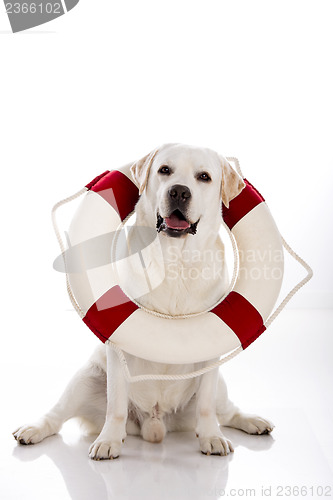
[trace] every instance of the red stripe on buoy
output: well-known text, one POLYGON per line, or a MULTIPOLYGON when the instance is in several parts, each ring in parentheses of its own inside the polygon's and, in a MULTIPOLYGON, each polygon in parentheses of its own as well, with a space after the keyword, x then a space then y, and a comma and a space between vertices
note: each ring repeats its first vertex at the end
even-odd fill
POLYGON ((114 332, 134 311, 138 309, 138 306, 131 301, 124 293, 118 285, 116 285, 110 289, 97 300, 89 309, 86 315, 83 319, 84 322, 97 337, 104 343, 114 332))
POLYGON ((232 291, 221 303, 210 311, 215 314, 230 327, 239 339, 244 349, 260 336, 266 328, 263 323, 263 319, 255 307, 239 293, 232 291))
POLYGON ((86 185, 85 187, 89 190, 103 177, 111 171, 108 170, 94 178, 91 182, 86 185))
POLYGON ((113 171, 108 171, 95 178, 92 182, 86 185, 87 188, 97 193, 102 197, 117 211, 123 221, 133 210, 139 198, 139 191, 135 184, 124 174, 119 171, 115 170, 113 171))
POLYGON ((256 206, 261 203, 265 201, 263 197, 250 182, 244 179, 246 186, 237 197, 230 201, 228 209, 223 203, 222 210, 222 214, 225 224, 231 229, 246 215, 256 206))

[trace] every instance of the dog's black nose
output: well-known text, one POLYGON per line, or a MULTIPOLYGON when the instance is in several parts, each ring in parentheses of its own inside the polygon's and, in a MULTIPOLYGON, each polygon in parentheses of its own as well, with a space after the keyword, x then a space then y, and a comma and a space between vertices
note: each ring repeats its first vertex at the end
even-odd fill
POLYGON ((174 185, 169 188, 168 193, 169 197, 174 201, 176 201, 186 203, 191 197, 191 193, 190 189, 186 186, 182 185, 174 185))

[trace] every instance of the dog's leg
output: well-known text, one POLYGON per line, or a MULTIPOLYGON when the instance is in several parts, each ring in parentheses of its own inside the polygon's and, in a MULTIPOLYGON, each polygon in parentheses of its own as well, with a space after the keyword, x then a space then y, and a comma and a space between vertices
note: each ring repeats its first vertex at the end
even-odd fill
POLYGON ((120 452, 122 443, 126 436, 126 425, 128 414, 128 384, 125 380, 120 362, 115 352, 110 346, 106 346, 107 356, 107 407, 105 423, 100 434, 91 446, 89 450, 89 457, 95 460, 118 458, 120 452))
POLYGON ((217 391, 217 408, 216 406, 218 420, 220 425, 234 428, 242 430, 250 434, 265 434, 269 433, 273 430, 274 426, 270 421, 255 415, 249 414, 243 412, 229 400, 226 384, 222 376, 220 376, 218 380, 217 391))
POLYGON ((216 392, 217 388, 218 368, 205 374, 201 378, 200 383, 196 398, 196 433, 199 439, 201 452, 208 455, 213 454, 222 455, 226 455, 233 451, 234 451, 231 442, 223 436, 218 423, 216 413, 216 392))
POLYGON ((21 444, 35 444, 50 436, 59 432, 64 422, 71 418, 80 416, 88 419, 90 414, 94 414, 95 420, 98 420, 98 405, 105 408, 105 379, 105 374, 102 369, 90 362, 77 372, 69 383, 60 399, 56 405, 35 423, 18 428, 13 434, 16 440, 21 444), (94 401, 93 407, 89 408, 89 401, 94 401))

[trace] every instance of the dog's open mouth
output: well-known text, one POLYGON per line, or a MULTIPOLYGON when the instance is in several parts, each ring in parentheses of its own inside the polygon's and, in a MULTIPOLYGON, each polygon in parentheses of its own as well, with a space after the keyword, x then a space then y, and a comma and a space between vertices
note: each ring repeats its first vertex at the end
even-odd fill
POLYGON ((198 222, 192 223, 189 222, 179 209, 172 212, 169 216, 164 218, 157 212, 157 222, 156 227, 158 232, 164 231, 169 235, 175 237, 180 236, 184 234, 196 234, 198 222))

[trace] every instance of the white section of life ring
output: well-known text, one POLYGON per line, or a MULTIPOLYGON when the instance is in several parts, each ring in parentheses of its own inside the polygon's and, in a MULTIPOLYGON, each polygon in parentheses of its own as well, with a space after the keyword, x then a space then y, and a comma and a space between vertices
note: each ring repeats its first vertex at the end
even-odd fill
POLYGON ((183 364, 207 361, 225 354, 241 346, 240 341, 233 331, 213 313, 209 312, 197 316, 184 319, 167 319, 159 317, 138 309, 121 324, 111 337, 113 343, 117 344, 121 349, 128 353, 151 361, 170 364, 183 364))
MULTIPOLYGON (((68 231, 68 239, 71 246, 78 245, 89 240, 113 231, 118 227, 121 220, 119 215, 108 202, 103 199, 99 194, 89 190, 84 197, 73 218, 68 231)), ((84 314, 86 313, 93 303, 95 303, 100 296, 116 284, 114 275, 111 263, 81 272, 68 272, 69 281, 76 300, 84 314)), ((86 260, 87 256, 82 252, 80 256, 82 269, 86 269, 86 260)), ((70 271, 70 263, 67 263, 68 267, 70 271)), ((98 252, 98 246, 95 251, 98 252)))
POLYGON ((282 242, 280 234, 275 222, 266 203, 261 203, 255 207, 234 226, 232 231, 237 243, 239 258, 239 266, 238 277, 233 290, 239 293, 243 296, 255 307, 262 317, 264 322, 270 315, 278 297, 280 291, 283 278, 284 263, 282 242))

